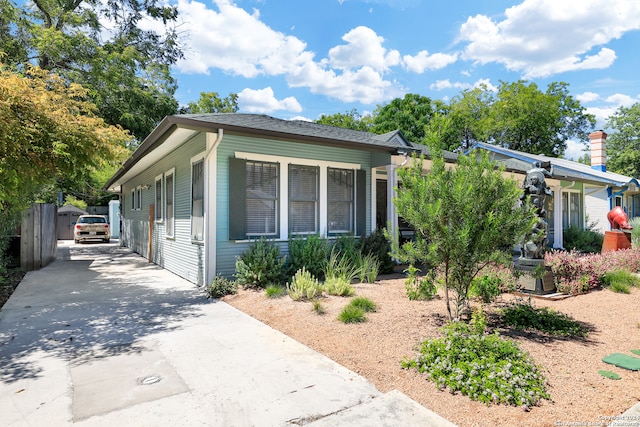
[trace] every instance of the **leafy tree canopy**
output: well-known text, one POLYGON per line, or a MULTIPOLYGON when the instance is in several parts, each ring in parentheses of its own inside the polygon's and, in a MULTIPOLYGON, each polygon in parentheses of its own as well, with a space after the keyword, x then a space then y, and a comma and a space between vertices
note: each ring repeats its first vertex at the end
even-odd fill
POLYGON ((187 107, 182 109, 181 113, 188 114, 224 113, 234 113, 238 111, 237 94, 231 93, 227 98, 220 98, 217 92, 201 92, 198 101, 194 102, 189 102, 187 107))
POLYGON ((628 107, 621 107, 607 120, 607 127, 615 130, 607 138, 607 146, 606 148, 608 157, 607 166, 608 170, 637 178, 640 177, 640 102, 628 107))
POLYGON ((426 129, 433 115, 446 107, 441 101, 432 101, 430 98, 416 94, 408 94, 401 98, 397 98, 384 105, 378 106, 373 114, 373 125, 371 129, 374 133, 381 134, 399 129, 409 141, 417 143, 424 143, 426 134, 426 129))
POLYGON ((95 171, 114 168, 130 154, 125 145, 132 136, 121 128, 106 124, 104 120, 96 115, 96 107, 90 102, 88 91, 78 84, 69 84, 61 77, 36 67, 27 66, 23 75, 17 74, 0 63, 0 115, 3 119, 0 123, 0 202, 3 212, 19 212, 50 189, 58 191, 60 181, 90 182, 95 171))
POLYGON ((488 127, 491 108, 495 101, 494 93, 488 89, 486 84, 472 89, 463 90, 460 95, 452 99, 450 103, 450 111, 449 116, 451 124, 451 131, 449 137, 443 142, 445 147, 453 151, 460 148, 469 149, 474 143, 479 142, 487 141, 489 131, 488 127))
POLYGON ((90 0, 63 1, 55 0, 34 0, 18 7, 9 0, 0 0, 0 50, 6 52, 8 64, 24 69, 30 64, 36 64, 42 69, 54 72, 69 82, 81 84, 88 90, 89 97, 97 107, 97 113, 110 124, 118 124, 129 130, 139 141, 147 136, 162 118, 177 111, 178 104, 174 97, 177 82, 171 77, 169 67, 182 57, 177 31, 173 26, 177 18, 177 9, 158 0, 139 1, 135 0, 108 1, 90 0), (142 20, 155 21, 161 32, 142 29, 142 20))
POLYGON ((535 83, 520 81, 511 83, 503 82, 496 92, 485 85, 464 91, 447 103, 416 94, 408 94, 377 107, 372 116, 363 117, 354 109, 349 112, 321 117, 317 122, 346 128, 369 131, 380 134, 400 129, 409 141, 423 144, 435 134, 444 149, 455 151, 467 150, 476 142, 486 142, 521 151, 557 157, 564 154, 567 140, 572 139, 586 141, 595 124, 594 116, 587 113, 578 100, 569 95, 567 83, 555 82, 550 84, 545 92, 540 91, 535 83))
POLYGON ((553 157, 559 157, 564 154, 567 140, 573 138, 587 142, 588 135, 595 125, 595 117, 585 112, 579 101, 568 94, 568 84, 555 82, 550 84, 545 92, 541 92, 535 83, 518 82, 511 83, 501 82, 488 118, 488 141, 503 147, 535 154, 542 154, 553 157))
POLYGON ((370 131, 373 124, 372 116, 368 115, 362 116, 355 108, 344 113, 338 113, 331 115, 323 115, 315 122, 322 124, 343 128, 361 131, 370 131))

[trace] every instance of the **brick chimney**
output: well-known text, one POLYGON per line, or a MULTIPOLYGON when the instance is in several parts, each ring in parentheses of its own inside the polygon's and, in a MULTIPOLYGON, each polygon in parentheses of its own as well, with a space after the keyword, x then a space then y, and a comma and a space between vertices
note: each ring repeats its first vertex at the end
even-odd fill
POLYGON ((606 141, 607 135, 603 130, 599 130, 591 133, 589 136, 591 147, 591 168, 601 171, 606 171, 606 141))

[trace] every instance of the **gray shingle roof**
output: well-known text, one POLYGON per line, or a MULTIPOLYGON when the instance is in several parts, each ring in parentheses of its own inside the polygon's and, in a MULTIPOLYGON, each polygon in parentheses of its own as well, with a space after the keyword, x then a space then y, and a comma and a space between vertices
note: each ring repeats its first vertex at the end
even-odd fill
POLYGON ((381 147, 390 149, 395 148, 407 148, 406 144, 399 143, 397 139, 391 137, 396 133, 390 133, 388 138, 368 132, 342 128, 300 120, 285 120, 260 114, 226 113, 216 113, 212 114, 195 114, 172 116, 183 122, 192 121, 222 127, 226 131, 233 130, 240 131, 245 130, 264 131, 292 137, 305 137, 340 142, 347 142, 381 147))

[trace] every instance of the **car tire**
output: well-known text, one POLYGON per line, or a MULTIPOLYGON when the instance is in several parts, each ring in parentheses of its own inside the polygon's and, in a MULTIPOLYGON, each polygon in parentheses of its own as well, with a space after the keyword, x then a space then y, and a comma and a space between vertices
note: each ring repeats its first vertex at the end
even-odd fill
POLYGON ((81 242, 79 241, 80 240, 74 239, 74 243, 77 244, 79 244, 81 242))
POLYGON ((109 243, 110 241, 110 239, 106 238, 104 239, 103 240, 104 243, 109 243))

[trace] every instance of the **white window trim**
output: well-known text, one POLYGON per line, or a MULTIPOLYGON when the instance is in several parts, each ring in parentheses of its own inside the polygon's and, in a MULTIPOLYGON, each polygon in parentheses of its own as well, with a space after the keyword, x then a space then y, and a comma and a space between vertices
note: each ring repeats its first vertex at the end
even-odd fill
MULTIPOLYGON (((571 198, 570 194, 580 194, 580 209, 581 213, 580 213, 582 221, 581 228, 584 229, 586 224, 585 223, 585 203, 583 191, 579 190, 571 189, 563 189, 561 194, 568 193, 568 202, 570 203, 571 198)), ((563 231, 564 229, 564 221, 562 221, 560 226, 563 231)), ((571 216, 571 212, 572 211, 568 210, 569 219, 571 216)), ((564 206, 562 206, 562 214, 564 210, 564 206)), ((569 209, 569 206, 566 207, 569 209)))
MULTIPOLYGON (((174 239, 176 234, 175 225, 175 214, 176 210, 175 208, 176 202, 175 197, 176 181, 175 168, 172 168, 164 173, 165 181, 164 191, 166 192, 166 179, 169 175, 173 177, 173 203, 172 210, 173 210, 171 219, 172 223, 172 234, 166 233, 166 227, 165 232, 166 238, 170 239, 174 239)), ((163 210, 166 220, 167 226, 169 221, 167 216, 166 207, 166 197, 162 200, 164 205, 163 210)))
POLYGON ((135 201, 136 205, 135 210, 136 210, 140 211, 142 208, 142 186, 138 185, 135 190, 136 192, 136 197, 135 201))
MULTIPOLYGON (((347 235, 354 232, 355 230, 355 222, 353 217, 355 212, 356 206, 355 183, 356 185, 356 174, 354 173, 352 175, 353 182, 351 206, 351 227, 354 228, 353 230, 337 230, 331 231, 331 236, 347 235)), ((338 170, 351 170, 351 172, 354 172, 352 169, 339 168, 335 167, 331 167, 331 169, 338 170)), ((327 211, 328 216, 328 194, 327 196, 326 203, 324 206, 324 210, 327 211)), ((326 230, 326 234, 329 234, 328 225, 328 217, 327 219, 326 230)), ((327 178, 327 191, 328 189, 328 170, 325 171, 327 178)))
MULTIPOLYGON (((234 152, 236 158, 244 159, 250 161, 270 162, 279 164, 280 181, 279 186, 279 235, 278 240, 288 241, 289 223, 288 213, 289 193, 288 187, 289 183, 288 164, 307 166, 314 166, 319 167, 319 229, 321 234, 327 235, 328 225, 328 217, 327 212, 328 198, 327 189, 328 177, 327 168, 347 169, 358 170, 362 169, 362 165, 358 163, 354 163, 327 161, 281 156, 242 152, 234 152)), ((249 240, 236 241, 239 242, 244 242, 249 240)))
MULTIPOLYGON (((301 165, 297 163, 289 163, 285 166, 289 169, 290 166, 304 166, 316 168, 318 169, 317 186, 316 213, 316 224, 313 225, 319 229, 312 232, 290 232, 291 235, 300 236, 310 235, 319 233, 320 227, 320 178, 321 168, 311 165, 301 165)), ((290 209, 291 200, 287 192, 287 208, 290 209)), ((287 223, 288 221, 289 212, 287 212, 287 223)), ((287 177, 289 173, 287 169, 287 177)), ((287 190, 289 190, 289 186, 287 186, 287 190)))
MULTIPOLYGON (((203 180, 207 178, 204 170, 205 166, 205 152, 203 152, 191 158, 190 163, 190 196, 189 201, 190 217, 190 221, 189 225, 190 229, 190 236, 192 243, 200 243, 204 242, 206 230, 203 227, 203 234, 202 239, 198 240, 193 238, 192 226, 193 222, 193 214, 192 210, 193 200, 193 167, 194 163, 201 161, 203 162, 203 180)), ((206 216, 204 212, 206 200, 206 185, 203 181, 204 192, 203 190, 203 222, 206 221, 206 216)), ((174 187, 175 190, 175 184, 174 187)))
POLYGON ((154 219, 156 223, 163 223, 164 219, 164 200, 165 196, 164 194, 165 190, 163 178, 163 174, 159 174, 161 175, 156 176, 154 180, 154 196, 155 210, 154 219), (157 184, 160 180, 160 206, 157 206, 157 184), (160 213, 158 219, 158 209, 160 213))

